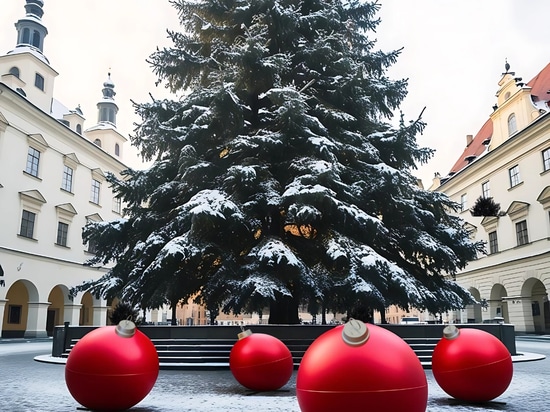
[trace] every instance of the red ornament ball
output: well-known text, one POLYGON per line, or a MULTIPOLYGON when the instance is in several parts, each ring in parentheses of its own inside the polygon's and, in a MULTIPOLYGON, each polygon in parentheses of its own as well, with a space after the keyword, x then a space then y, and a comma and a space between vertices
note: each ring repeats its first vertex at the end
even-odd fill
POLYGON ((513 377, 513 366, 511 356, 507 348, 498 338, 487 332, 479 329, 467 328, 458 329, 454 324, 444 328, 444 336, 435 347, 432 357, 432 369, 435 380, 446 393, 457 399, 469 402, 487 402, 501 395, 508 387, 513 377))
POLYGON ((287 383, 292 375, 294 366, 292 355, 287 346, 280 340, 270 335, 261 333, 252 333, 249 329, 239 334, 239 339, 231 349, 229 362, 231 371, 234 377, 240 384, 249 389, 256 391, 272 391, 280 388, 287 383))
POLYGON ((100 411, 122 411, 130 408, 145 398, 154 386, 159 372, 159 361, 156 349, 150 339, 136 328, 134 323, 130 321, 122 321, 116 326, 106 326, 91 331, 78 341, 70 353, 65 368, 65 380, 69 391, 75 400, 88 409, 100 411))
POLYGON ((418 357, 407 343, 398 336, 383 328, 352 319, 344 325, 338 326, 326 332, 317 338, 306 351, 298 369, 296 386, 298 403, 302 412, 366 411, 389 412, 401 411, 414 412, 425 412, 427 406, 428 392, 426 376, 418 357))

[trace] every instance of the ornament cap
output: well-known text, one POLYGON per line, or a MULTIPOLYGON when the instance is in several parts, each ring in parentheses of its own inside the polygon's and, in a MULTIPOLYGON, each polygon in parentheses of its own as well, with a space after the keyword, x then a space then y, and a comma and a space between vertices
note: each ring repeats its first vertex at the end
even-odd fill
POLYGON ((367 327, 365 323, 359 320, 354 319, 350 319, 344 326, 342 333, 342 338, 344 342, 352 346, 358 346, 364 344, 368 340, 370 335, 367 327))
POLYGON ((252 333, 253 332, 249 329, 245 330, 244 330, 238 334, 238 339, 240 340, 245 338, 251 335, 252 333))
POLYGON ((443 337, 450 340, 457 338, 460 334, 460 331, 456 326, 452 325, 447 325, 443 330, 443 337))
POLYGON ((115 328, 116 334, 124 338, 129 338, 135 335, 136 330, 136 326, 132 321, 128 320, 121 320, 115 328))

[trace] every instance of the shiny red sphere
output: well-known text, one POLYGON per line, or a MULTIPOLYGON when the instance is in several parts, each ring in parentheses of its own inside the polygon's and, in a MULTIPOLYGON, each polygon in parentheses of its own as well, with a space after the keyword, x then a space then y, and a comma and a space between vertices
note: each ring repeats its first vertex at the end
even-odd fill
POLYGON ((451 338, 443 337, 435 347, 432 358, 432 369, 435 380, 446 393, 457 399, 469 402, 487 402, 501 395, 508 387, 513 377, 513 366, 511 356, 505 345, 497 338, 491 334, 482 330, 470 328, 457 329, 458 335, 451 338))
POLYGON ((351 320, 348 324, 336 327, 318 337, 310 346, 305 353, 298 369, 296 386, 298 403, 302 412, 368 411, 385 412, 405 411, 410 412, 424 412, 427 406, 428 392, 426 375, 417 356, 408 344, 395 334, 375 325, 361 323, 363 330, 367 329, 368 339, 362 343, 347 343, 344 339, 344 328, 357 320, 351 320))
POLYGON ((65 369, 65 376, 66 384, 73 398, 86 408, 96 411, 121 411, 130 408, 145 398, 154 386, 159 372, 159 361, 156 348, 148 337, 138 330, 131 337, 121 336, 115 331, 116 326, 106 326, 91 331, 78 341, 69 354, 65 369))
POLYGON ((280 340, 270 335, 259 333, 253 333, 238 340, 231 349, 229 362, 231 371, 236 380, 242 385, 247 388, 256 391, 271 391, 279 389, 287 383, 292 375, 294 366, 291 352, 285 344, 280 340))

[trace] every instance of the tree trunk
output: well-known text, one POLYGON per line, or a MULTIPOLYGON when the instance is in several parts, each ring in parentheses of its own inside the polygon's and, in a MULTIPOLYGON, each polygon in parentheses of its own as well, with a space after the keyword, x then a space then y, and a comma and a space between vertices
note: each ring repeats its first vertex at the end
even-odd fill
POLYGON ((298 300, 294 298, 286 296, 278 295, 277 300, 272 302, 270 305, 269 324, 299 324, 300 320, 298 314, 298 306, 299 308, 298 300))
POLYGON ((385 308, 383 307, 378 311, 380 311, 381 319, 381 324, 386 324, 388 323, 386 319, 385 308))
POLYGON ((173 326, 177 325, 176 312, 177 306, 177 302, 176 304, 172 304, 171 309, 171 325, 173 326))

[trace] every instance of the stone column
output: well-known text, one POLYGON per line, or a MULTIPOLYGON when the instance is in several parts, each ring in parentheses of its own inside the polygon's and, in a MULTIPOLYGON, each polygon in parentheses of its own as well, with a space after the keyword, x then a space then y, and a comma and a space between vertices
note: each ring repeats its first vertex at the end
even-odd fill
POLYGON ((64 307, 64 317, 63 321, 65 322, 69 322, 69 324, 74 326, 78 326, 80 321, 80 310, 82 306, 81 304, 74 304, 70 303, 72 304, 65 304, 64 307))
POLYGON ((108 307, 106 306, 93 306, 93 326, 105 326, 106 324, 108 307))
POLYGON ((48 307, 52 304, 49 302, 28 302, 28 307, 27 326, 24 335, 25 338, 30 338, 47 337, 46 327, 47 319, 47 313, 48 307))
POLYGON ((515 332, 519 332, 530 333, 535 332, 535 326, 533 320, 531 304, 531 298, 519 298, 515 300, 508 306, 509 310, 509 322, 514 325, 515 332))
POLYGON ((3 324, 4 315, 5 311, 5 308, 7 304, 8 300, 2 299, 0 299, 0 338, 1 336, 1 332, 3 324))

